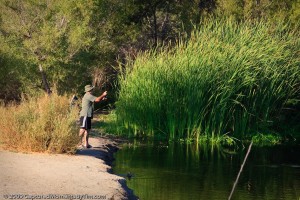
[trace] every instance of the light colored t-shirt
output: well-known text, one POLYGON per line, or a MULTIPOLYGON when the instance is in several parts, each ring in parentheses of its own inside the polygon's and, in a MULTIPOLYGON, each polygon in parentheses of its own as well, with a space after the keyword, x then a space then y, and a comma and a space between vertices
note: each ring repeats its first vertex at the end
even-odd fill
POLYGON ((80 112, 80 116, 83 116, 92 117, 93 109, 93 104, 97 97, 96 97, 89 93, 85 93, 84 97, 82 99, 82 108, 80 112))

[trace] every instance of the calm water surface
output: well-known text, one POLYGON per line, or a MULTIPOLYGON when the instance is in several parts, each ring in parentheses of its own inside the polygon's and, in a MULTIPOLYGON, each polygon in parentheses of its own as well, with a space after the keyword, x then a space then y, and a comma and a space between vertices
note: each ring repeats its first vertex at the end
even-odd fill
MULTIPOLYGON (((114 173, 126 177, 128 173, 134 175, 129 180, 127 177, 127 184, 141 200, 167 200, 188 199, 195 200, 199 199, 210 200, 227 199, 245 156, 248 147, 240 148, 236 150, 199 145, 174 143, 168 144, 155 143, 149 144, 140 144, 132 143, 125 146, 115 154, 116 160, 113 167, 114 173)), ((300 200, 300 146, 292 146, 258 147, 253 146, 236 188, 232 199, 253 200, 275 200, 279 199, 290 200, 300 200)))

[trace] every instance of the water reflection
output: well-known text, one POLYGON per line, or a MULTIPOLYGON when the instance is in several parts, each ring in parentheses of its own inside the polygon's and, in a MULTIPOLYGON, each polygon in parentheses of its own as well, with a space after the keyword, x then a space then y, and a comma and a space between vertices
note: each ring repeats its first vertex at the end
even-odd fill
MULTIPOLYGON (((116 161, 113 169, 116 174, 125 175, 130 174, 132 178, 127 180, 127 185, 135 191, 133 192, 143 200, 196 199, 227 199, 234 181, 242 163, 247 150, 246 148, 230 149, 200 145, 173 143, 168 144, 152 143, 141 145, 133 143, 122 148, 116 155, 116 161)), ((243 171, 232 199, 300 199, 300 146, 277 146, 275 147, 253 147, 243 171)))

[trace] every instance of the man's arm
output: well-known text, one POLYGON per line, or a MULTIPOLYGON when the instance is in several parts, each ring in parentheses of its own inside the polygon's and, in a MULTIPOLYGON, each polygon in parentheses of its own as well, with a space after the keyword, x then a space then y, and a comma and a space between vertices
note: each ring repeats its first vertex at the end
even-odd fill
POLYGON ((103 93, 103 94, 95 99, 95 102, 100 102, 103 98, 107 96, 107 91, 106 91, 104 92, 103 93))

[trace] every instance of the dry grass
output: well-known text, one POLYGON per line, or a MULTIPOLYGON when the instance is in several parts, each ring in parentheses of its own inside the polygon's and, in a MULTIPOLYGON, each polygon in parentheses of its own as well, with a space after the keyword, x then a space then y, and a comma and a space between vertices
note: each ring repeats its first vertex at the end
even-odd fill
POLYGON ((59 96, 55 91, 49 98, 47 95, 37 98, 32 98, 27 100, 23 100, 21 104, 19 105, 0 106, 0 113, 1 117, 0 122, 0 140, 4 148, 19 151, 61 153, 74 153, 78 142, 78 128, 76 125, 76 120, 78 116, 78 110, 75 108, 70 110, 68 97, 64 96, 59 96))

